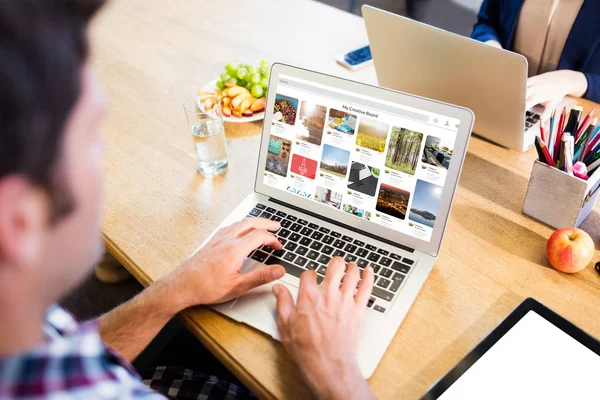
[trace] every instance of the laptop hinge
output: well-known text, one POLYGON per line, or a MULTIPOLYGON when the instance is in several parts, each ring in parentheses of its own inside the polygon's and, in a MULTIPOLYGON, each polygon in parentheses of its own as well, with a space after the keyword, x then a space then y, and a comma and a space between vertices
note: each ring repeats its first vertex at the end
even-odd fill
POLYGON ((327 222, 344 228, 374 239, 409 252, 414 253, 415 250, 409 247, 389 240, 370 233, 345 224, 335 220, 323 216, 290 204, 274 198, 270 197, 269 200, 273 202, 295 210, 299 212, 303 213, 327 222))

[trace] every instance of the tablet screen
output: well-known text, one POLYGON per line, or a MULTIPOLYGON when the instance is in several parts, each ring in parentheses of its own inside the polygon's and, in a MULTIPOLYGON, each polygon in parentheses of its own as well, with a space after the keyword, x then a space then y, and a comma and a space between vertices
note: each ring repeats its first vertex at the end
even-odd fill
POLYGON ((449 400, 492 399, 600 399, 600 357, 592 351, 534 311, 529 311, 441 395, 438 399, 449 400))

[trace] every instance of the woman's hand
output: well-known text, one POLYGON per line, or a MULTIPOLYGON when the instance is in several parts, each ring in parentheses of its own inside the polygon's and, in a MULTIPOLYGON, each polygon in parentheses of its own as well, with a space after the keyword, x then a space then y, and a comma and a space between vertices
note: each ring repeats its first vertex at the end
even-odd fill
POLYGON ((580 97, 586 93, 588 84, 585 76, 583 73, 570 70, 557 70, 559 71, 548 72, 532 77, 527 80, 526 105, 526 111, 538 104, 545 106, 544 112, 542 115, 542 120, 547 120, 550 116, 553 109, 562 101, 565 96, 570 95, 580 97))
POLYGON ((484 43, 493 47, 495 47, 501 49, 502 49, 502 45, 496 40, 491 39, 484 42, 484 43))

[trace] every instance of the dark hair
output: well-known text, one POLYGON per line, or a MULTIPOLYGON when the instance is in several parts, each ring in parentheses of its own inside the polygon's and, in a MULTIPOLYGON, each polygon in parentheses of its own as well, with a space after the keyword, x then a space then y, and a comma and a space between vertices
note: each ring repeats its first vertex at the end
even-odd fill
POLYGON ((88 56, 87 27, 89 20, 103 4, 105 0, 1 0, 0 5, 0 179, 13 174, 25 175, 32 183, 42 186, 48 191, 53 202, 53 220, 66 213, 71 206, 66 188, 58 171, 59 167, 65 124, 80 94, 81 70, 88 56))

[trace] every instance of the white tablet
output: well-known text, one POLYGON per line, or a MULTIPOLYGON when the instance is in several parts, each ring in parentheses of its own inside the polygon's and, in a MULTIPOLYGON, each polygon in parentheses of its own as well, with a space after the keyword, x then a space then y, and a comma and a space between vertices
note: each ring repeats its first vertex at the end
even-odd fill
POLYGON ((522 303, 495 329, 456 366, 429 390, 423 399, 458 400, 484 399, 489 400, 548 399, 600 399, 600 342, 532 298, 528 298, 522 303))

